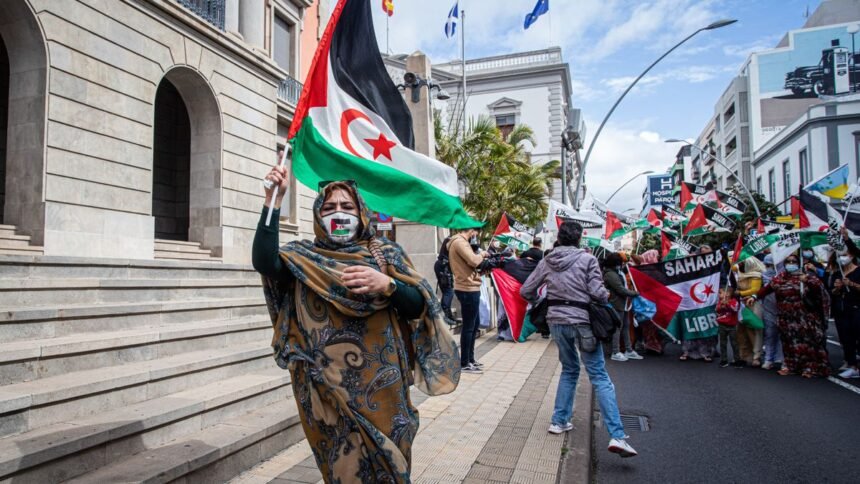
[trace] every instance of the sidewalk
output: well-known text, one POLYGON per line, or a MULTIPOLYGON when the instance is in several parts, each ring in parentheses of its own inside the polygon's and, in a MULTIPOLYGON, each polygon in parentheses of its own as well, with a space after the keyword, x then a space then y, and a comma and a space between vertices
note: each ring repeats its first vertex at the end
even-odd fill
MULTIPOLYGON (((557 483, 562 469, 566 477, 587 476, 590 463, 591 386, 583 379, 577 394, 573 431, 566 435, 555 435, 547 433, 560 371, 556 347, 551 341, 533 337, 529 342, 518 344, 496 341, 494 332, 480 339, 476 357, 486 365, 483 375, 463 374, 458 389, 452 394, 430 398, 413 389, 413 400, 420 413, 421 424, 413 448, 412 481, 418 483, 557 483)), ((233 484, 260 484, 314 483, 322 482, 308 444, 304 440, 234 479, 233 484)))

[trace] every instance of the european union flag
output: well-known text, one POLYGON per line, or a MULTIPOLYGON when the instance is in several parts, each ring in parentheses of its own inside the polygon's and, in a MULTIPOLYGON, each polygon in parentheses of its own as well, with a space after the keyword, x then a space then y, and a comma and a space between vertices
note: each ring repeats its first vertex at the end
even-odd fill
POLYGON ((549 0, 538 0, 532 12, 526 15, 524 24, 524 28, 527 29, 534 23, 537 21, 538 17, 548 12, 549 8, 549 0))

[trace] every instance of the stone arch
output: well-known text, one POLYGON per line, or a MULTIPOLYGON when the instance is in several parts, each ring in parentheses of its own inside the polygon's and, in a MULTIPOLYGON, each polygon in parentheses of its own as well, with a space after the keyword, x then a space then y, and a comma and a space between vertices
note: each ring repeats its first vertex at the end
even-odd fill
POLYGON ((2 43, 0 57, 5 57, 5 62, 0 61, 0 91, 3 101, 0 110, 0 169, 3 188, 0 223, 17 225, 18 230, 31 236, 32 243, 43 244, 45 219, 44 198, 47 81, 48 76, 47 47, 41 27, 27 0, 6 0, 0 3, 0 36, 2 43))
MULTIPOLYGON (((187 114, 188 134, 187 145, 187 182, 185 186, 187 195, 187 234, 185 240, 201 243, 204 248, 211 249, 218 256, 222 255, 221 200, 222 175, 221 168, 222 126, 220 108, 215 93, 205 78, 195 69, 183 66, 170 69, 161 80, 155 100, 155 113, 159 113, 159 103, 167 101, 177 94, 187 114)), ((158 139, 159 123, 164 120, 154 119, 154 184, 158 183, 155 163, 159 144, 166 141, 158 139)), ((158 220, 154 198, 153 203, 153 216, 158 220)), ((178 148, 176 156, 182 157, 184 152, 178 148)), ((179 126, 183 125, 181 119, 174 119, 179 126)), ((153 197, 157 194, 154 185, 153 197)))

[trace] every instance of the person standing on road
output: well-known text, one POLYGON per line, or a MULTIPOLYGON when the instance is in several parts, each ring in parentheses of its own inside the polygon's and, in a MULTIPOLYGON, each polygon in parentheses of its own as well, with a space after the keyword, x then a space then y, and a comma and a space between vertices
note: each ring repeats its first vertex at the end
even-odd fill
POLYGON ((829 313, 829 304, 823 283, 817 277, 803 273, 798 256, 792 253, 785 260, 785 271, 779 274, 756 294, 747 299, 747 305, 775 293, 779 310, 778 323, 784 351, 784 363, 778 374, 784 376, 800 372, 804 378, 829 376, 830 370, 826 345, 826 336, 824 315, 829 313))
MULTIPOLYGON (((763 340, 763 330, 752 328, 741 317, 741 323, 737 329, 737 336, 740 358, 746 365, 761 367, 761 352, 763 340)), ((763 263, 753 256, 739 264, 739 270, 737 274, 738 293, 741 298, 746 298, 758 293, 762 286, 762 273, 765 268, 763 263)), ((746 307, 758 318, 762 319, 762 310, 760 301, 746 307)))
POLYGON ((719 302, 716 309, 719 334, 720 362, 720 367, 724 368, 729 366, 728 353, 728 343, 730 343, 732 351, 732 364, 738 367, 739 357, 739 353, 736 333, 738 324, 738 313, 740 305, 730 288, 720 288, 719 293, 719 302))
POLYGON ((630 299, 639 296, 638 292, 628 289, 625 278, 621 272, 622 258, 620 254, 612 252, 604 259, 603 270, 603 278, 605 285, 609 292, 609 302, 617 313, 622 322, 622 326, 613 335, 611 360, 622 362, 630 360, 638 360, 643 359, 630 345, 628 310, 630 299), (622 343, 625 350, 624 352, 621 347, 622 343))
MULTIPOLYGON (((761 369, 768 370, 773 368, 774 364, 781 364, 783 361, 783 356, 782 343, 780 339, 779 330, 777 325, 778 311, 775 294, 770 294, 760 301, 762 310, 762 318, 765 325, 763 342, 764 346, 764 362, 761 369)), ((774 263, 773 255, 767 254, 764 258, 765 269, 762 273, 762 285, 765 286, 769 284, 777 274, 774 263)))
POLYGON ((572 221, 564 221, 559 229, 558 240, 560 245, 542 260, 521 289, 521 294, 526 300, 534 302, 537 298, 537 291, 542 285, 547 284, 547 297, 549 304, 547 317, 553 338, 557 344, 562 369, 555 400, 555 407, 548 432, 558 434, 572 430, 571 418, 581 359, 594 388, 606 428, 611 438, 608 450, 624 457, 631 457, 638 454, 629 444, 620 417, 614 386, 606 370, 601 344, 592 334, 588 310, 582 307, 592 302, 606 304, 610 295, 604 284, 597 259, 579 247, 583 230, 581 225, 572 221))
POLYGON ((450 239, 448 246, 448 251, 451 270, 454 278, 454 288, 455 294, 461 306, 462 316, 462 323, 460 336, 461 366, 463 373, 482 373, 482 364, 476 361, 474 355, 475 342, 479 321, 481 278, 476 269, 489 254, 486 252, 476 253, 472 246, 477 246, 478 227, 465 229, 450 239))
POLYGON ((833 271, 835 277, 832 291, 833 295, 832 302, 833 308, 832 313, 835 320, 840 341, 842 345, 845 362, 845 366, 839 375, 842 378, 860 378, 860 372, 858 368, 857 352, 860 341, 860 274, 851 254, 839 255, 837 259, 842 268, 841 274, 839 270, 833 271))

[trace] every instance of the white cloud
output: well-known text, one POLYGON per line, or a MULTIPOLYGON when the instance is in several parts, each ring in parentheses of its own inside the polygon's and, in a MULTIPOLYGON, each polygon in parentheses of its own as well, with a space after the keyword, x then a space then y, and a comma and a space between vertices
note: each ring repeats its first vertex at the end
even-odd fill
MULTIPOLYGON (((585 175, 588 192, 597 199, 605 200, 623 184, 632 177, 644 171, 650 170, 656 173, 665 173, 673 163, 679 147, 675 145, 664 143, 661 134, 643 128, 631 127, 608 123, 604 129, 592 153, 585 175)), ((614 210, 622 211, 632 208, 640 209, 642 205, 642 192, 645 188, 646 176, 633 181, 618 193, 609 204, 614 210)), ((595 125, 594 121, 588 121, 589 125, 595 125)))
MULTIPOLYGON (((694 65, 692 66, 683 66, 682 68, 647 76, 641 79, 634 89, 634 91, 652 92, 658 86, 671 81, 681 81, 695 84, 709 81, 725 74, 735 72, 737 67, 733 65, 725 66, 694 65)), ((621 77, 605 79, 601 83, 608 87, 611 92, 616 95, 622 92, 635 80, 635 76, 623 76, 621 77)))
POLYGON ((781 38, 781 35, 768 35, 752 42, 741 44, 733 44, 724 46, 722 50, 725 56, 745 59, 751 54, 759 51, 771 49, 775 47, 781 38))

